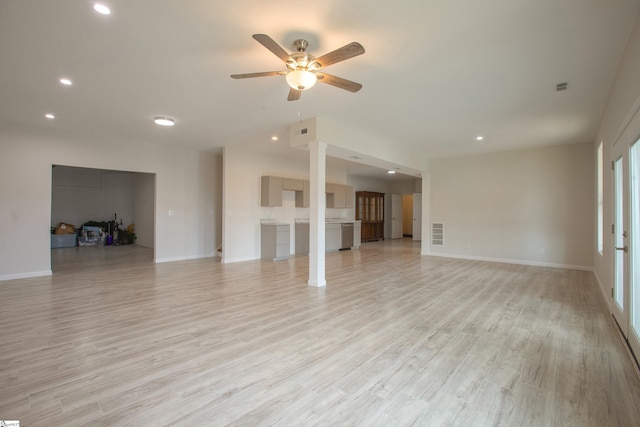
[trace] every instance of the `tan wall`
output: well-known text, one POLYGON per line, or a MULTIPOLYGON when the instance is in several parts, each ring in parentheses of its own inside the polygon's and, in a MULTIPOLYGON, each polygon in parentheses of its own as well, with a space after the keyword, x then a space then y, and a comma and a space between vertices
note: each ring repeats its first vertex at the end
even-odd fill
POLYGON ((430 246, 431 254, 565 267, 590 268, 592 264, 593 236, 593 155, 591 143, 568 145, 435 160, 430 162, 430 221, 445 223, 445 246, 430 246))

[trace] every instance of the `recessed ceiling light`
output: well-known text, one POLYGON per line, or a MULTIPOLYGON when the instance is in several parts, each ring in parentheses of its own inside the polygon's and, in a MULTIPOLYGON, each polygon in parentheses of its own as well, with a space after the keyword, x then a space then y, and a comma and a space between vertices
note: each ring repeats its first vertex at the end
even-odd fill
POLYGON ((46 113, 48 114, 45 114, 45 118, 49 119, 53 119, 56 117, 52 114, 50 113, 46 113))
POLYGON ((173 126, 175 123, 174 119, 164 116, 159 116, 154 118, 154 123, 161 126, 173 126))
POLYGON ((276 136, 272 136, 271 139, 273 141, 277 141, 278 139, 278 137, 276 136))
POLYGON ((477 136, 476 139, 477 141, 481 141, 485 139, 484 138, 483 136, 477 136))
POLYGON ((61 84, 68 86, 72 85, 72 81, 68 78, 60 78, 60 80, 59 80, 61 84))
POLYGON ((93 7, 95 11, 101 14, 105 15, 109 15, 111 12, 108 6, 105 5, 100 3, 96 3, 93 7))
POLYGON ((394 170, 388 170, 387 173, 390 174, 394 174, 397 172, 394 170))

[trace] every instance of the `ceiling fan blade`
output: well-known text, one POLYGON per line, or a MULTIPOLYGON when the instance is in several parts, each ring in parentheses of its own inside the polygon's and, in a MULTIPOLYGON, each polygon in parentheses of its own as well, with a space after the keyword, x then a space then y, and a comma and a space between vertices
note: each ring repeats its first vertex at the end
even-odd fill
POLYGON ((317 68, 324 67, 334 64, 359 55, 363 54, 365 50, 363 46, 357 42, 353 42, 333 51, 326 54, 318 58, 314 62, 314 64, 318 64, 317 68))
POLYGON ((263 34, 254 34, 253 38, 273 53, 285 63, 292 60, 291 59, 290 55, 276 42, 271 38, 267 35, 263 34))
POLYGON ((331 75, 326 73, 316 72, 317 77, 319 82, 329 84, 334 86, 354 93, 358 91, 362 88, 361 84, 339 77, 331 75))
POLYGON ((270 76, 274 76, 283 75, 287 73, 286 71, 272 71, 268 72, 260 72, 254 73, 236 74, 232 75, 229 77, 236 79, 240 79, 257 77, 270 76))
POLYGON ((302 91, 292 88, 290 88, 289 94, 287 100, 290 101, 294 101, 300 99, 302 91))

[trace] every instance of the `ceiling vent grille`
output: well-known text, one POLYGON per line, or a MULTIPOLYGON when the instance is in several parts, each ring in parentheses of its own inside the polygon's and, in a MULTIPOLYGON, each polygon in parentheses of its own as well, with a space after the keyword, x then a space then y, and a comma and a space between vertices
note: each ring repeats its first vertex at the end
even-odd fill
POLYGON ((434 246, 444 246, 444 223, 431 223, 431 244, 434 246))
POLYGON ((561 83, 557 83, 556 86, 556 92, 563 91, 568 89, 568 82, 563 82, 561 83))

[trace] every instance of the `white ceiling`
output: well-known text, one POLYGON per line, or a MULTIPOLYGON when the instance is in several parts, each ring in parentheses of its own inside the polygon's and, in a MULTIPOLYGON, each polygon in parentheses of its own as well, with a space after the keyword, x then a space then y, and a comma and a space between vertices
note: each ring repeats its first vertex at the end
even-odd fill
POLYGON ((113 9, 110 16, 97 15, 90 0, 3 0, 0 4, 0 120, 93 133, 109 137, 209 149, 282 131, 300 118, 320 116, 345 120, 395 141, 398 150, 409 149, 431 156, 470 154, 489 151, 593 141, 628 38, 640 6, 640 0, 366 0, 327 0, 320 2, 233 0, 104 0, 113 9), (363 90, 354 94, 322 83, 304 93, 299 101, 287 102, 288 87, 283 76, 233 80, 230 74, 284 69, 282 61, 250 37, 255 33, 268 34, 289 52, 296 38, 309 40, 308 53, 319 56, 356 40, 366 48, 365 54, 329 67, 325 71, 363 84, 363 90), (168 129, 153 125, 152 117, 165 114, 176 119, 176 126, 168 129), (66 75, 75 83, 65 88, 57 80, 66 75), (568 91, 555 92, 555 84, 569 83, 568 91), (43 118, 48 111, 56 115, 55 121, 43 118), (477 134, 486 137, 482 144, 475 141, 477 134))

